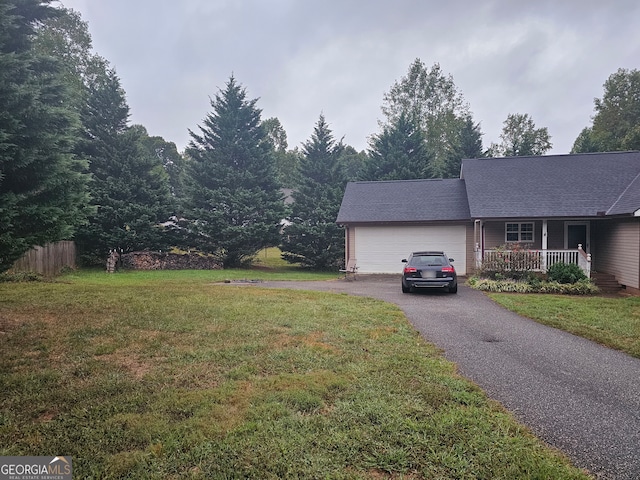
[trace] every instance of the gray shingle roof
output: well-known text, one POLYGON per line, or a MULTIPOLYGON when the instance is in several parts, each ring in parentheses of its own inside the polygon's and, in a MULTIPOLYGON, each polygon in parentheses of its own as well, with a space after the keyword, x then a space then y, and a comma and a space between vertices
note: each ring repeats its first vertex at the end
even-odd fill
POLYGON ((632 214, 640 208, 640 152, 605 153, 545 156, 541 157, 518 157, 464 160, 462 166, 462 176, 465 180, 471 216, 477 218, 587 217, 591 216, 632 214))
POLYGON ((616 152, 583 154, 462 160, 462 179, 413 180, 370 182, 351 182, 347 185, 337 220, 339 224, 362 223, 462 221, 480 218, 510 218, 593 217, 607 215, 631 215, 640 210, 640 152, 616 152))
POLYGON ((369 222, 373 223, 384 222, 426 222, 437 221, 470 220, 469 209, 464 181, 460 179, 438 179, 434 180, 416 180, 365 182, 351 182, 347 184, 341 207, 337 219, 338 224, 369 222))
POLYGON ((614 204, 607 212, 607 215, 617 215, 634 213, 640 209, 640 175, 638 175, 630 184, 628 188, 622 194, 614 204))

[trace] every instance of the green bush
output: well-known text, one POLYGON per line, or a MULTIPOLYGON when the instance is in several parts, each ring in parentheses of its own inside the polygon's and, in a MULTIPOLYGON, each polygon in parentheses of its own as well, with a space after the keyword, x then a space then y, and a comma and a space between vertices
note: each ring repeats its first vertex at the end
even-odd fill
POLYGON ((545 274, 541 272, 536 272, 529 270, 521 270, 499 271, 484 269, 480 269, 476 274, 481 278, 495 280, 497 281, 502 280, 512 280, 525 282, 535 284, 547 278, 545 274))
POLYGON ((539 276, 532 274, 527 278, 527 282, 533 289, 538 288, 542 285, 543 279, 539 276))
POLYGON ((484 278, 488 278, 496 280, 509 279, 528 281, 535 270, 540 270, 540 266, 541 257, 539 251, 531 249, 531 244, 513 243, 498 246, 494 248, 494 255, 489 259, 483 260, 480 271, 480 275, 484 278))
POLYGON ((587 279, 580 280, 573 284, 561 283, 554 281, 543 281, 535 277, 531 277, 528 281, 518 281, 511 279, 494 280, 476 277, 471 277, 468 281, 469 286, 475 289, 482 291, 500 293, 543 293, 556 294, 579 295, 588 295, 597 294, 600 289, 587 279))
POLYGON ((574 284, 581 280, 585 280, 587 277, 578 265, 559 262, 548 268, 547 272, 549 281, 553 282, 557 282, 561 284, 574 284))
POLYGON ((33 282, 37 282, 45 280, 42 275, 34 272, 22 272, 10 273, 6 272, 0 274, 0 283, 14 283, 33 282))

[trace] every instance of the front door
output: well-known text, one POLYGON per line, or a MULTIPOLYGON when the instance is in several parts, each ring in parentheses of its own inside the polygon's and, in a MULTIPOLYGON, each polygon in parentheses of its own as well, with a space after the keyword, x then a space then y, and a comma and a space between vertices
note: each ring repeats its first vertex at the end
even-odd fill
POLYGON ((588 239, 589 239, 589 226, 588 222, 565 222, 565 249, 577 249, 578 245, 582 245, 583 250, 588 253, 590 247, 588 239))

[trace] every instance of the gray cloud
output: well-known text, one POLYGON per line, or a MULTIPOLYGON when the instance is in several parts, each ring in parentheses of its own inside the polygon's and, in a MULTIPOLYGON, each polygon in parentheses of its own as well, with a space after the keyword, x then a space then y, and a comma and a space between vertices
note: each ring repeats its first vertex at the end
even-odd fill
POLYGON ((334 0, 311 2, 291 0, 186 0, 179 2, 164 0, 63 0, 64 5, 78 10, 89 23, 95 49, 115 66, 128 96, 133 121, 183 148, 188 143, 188 129, 194 130, 210 110, 209 100, 233 73, 263 110, 263 118, 278 116, 288 133, 290 148, 308 139, 320 113, 324 113, 336 136, 359 150, 367 147, 367 137, 377 132, 383 95, 403 75, 416 57, 429 66, 438 61, 444 72, 451 74, 485 133, 485 145, 497 140, 508 113, 529 113, 538 126, 548 127, 556 153, 567 153, 581 129, 590 124, 594 97, 602 96, 602 83, 619 68, 639 68, 640 48, 640 5, 628 0, 614 2, 557 0, 540 2, 499 0, 480 2, 454 0, 446 2, 405 0, 388 1, 334 0))

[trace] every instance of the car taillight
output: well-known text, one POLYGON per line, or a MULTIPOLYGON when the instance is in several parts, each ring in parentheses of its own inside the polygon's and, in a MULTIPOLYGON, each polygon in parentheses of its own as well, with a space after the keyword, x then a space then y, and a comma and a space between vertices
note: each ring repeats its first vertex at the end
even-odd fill
POLYGON ((412 273, 416 273, 417 271, 418 270, 414 267, 405 267, 404 269, 404 273, 407 274, 412 273))
POLYGON ((441 271, 444 273, 454 273, 455 271, 454 267, 452 266, 444 266, 441 271))

